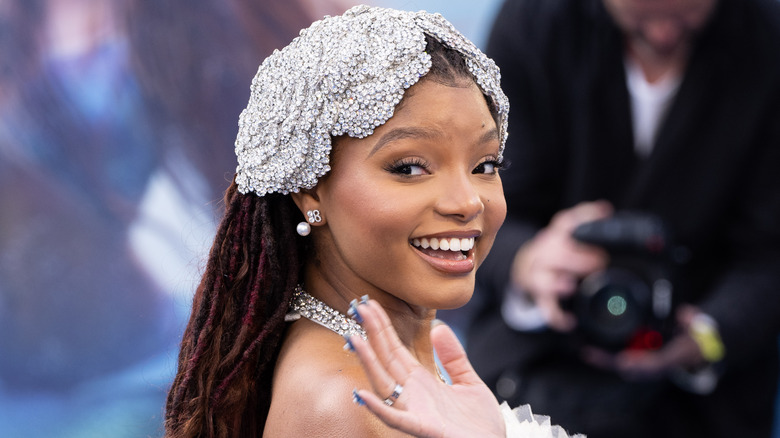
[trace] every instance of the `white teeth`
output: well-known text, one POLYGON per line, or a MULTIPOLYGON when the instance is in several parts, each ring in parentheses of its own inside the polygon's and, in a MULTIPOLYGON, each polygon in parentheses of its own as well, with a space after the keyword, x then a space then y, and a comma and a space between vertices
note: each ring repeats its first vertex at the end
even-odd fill
POLYGON ((464 238, 460 239, 456 238, 445 239, 431 238, 432 239, 424 238, 416 238, 411 242, 415 247, 419 247, 425 249, 430 248, 434 250, 440 250, 457 252, 462 251, 468 251, 473 248, 475 239, 473 238, 464 238))

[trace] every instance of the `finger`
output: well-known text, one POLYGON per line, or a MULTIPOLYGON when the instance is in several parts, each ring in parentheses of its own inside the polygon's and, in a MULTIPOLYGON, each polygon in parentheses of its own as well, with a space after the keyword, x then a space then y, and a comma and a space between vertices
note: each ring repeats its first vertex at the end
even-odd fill
POLYGON ((559 331, 565 332, 573 330, 576 325, 576 318, 571 314, 563 310, 560 306, 558 298, 554 296, 541 296, 537 301, 538 306, 545 318, 548 325, 552 328, 559 331))
POLYGON ((359 311, 364 320, 362 324, 368 336, 368 341, 371 345, 379 360, 388 365, 392 362, 392 354, 393 350, 392 345, 396 342, 400 344, 401 342, 396 333, 389 318, 379 304, 372 300, 368 300, 368 302, 362 303, 358 306, 359 311))
POLYGON ((596 220, 603 219, 612 215, 614 211, 613 205, 605 200, 598 200, 596 201, 591 201, 578 204, 574 209, 575 218, 581 222, 579 223, 596 220))
POLYGON ((566 271, 549 271, 546 277, 547 282, 546 286, 550 292, 544 295, 558 299, 562 297, 567 297, 574 293, 578 286, 578 277, 566 271))
POLYGON ((607 370, 615 370, 616 367, 614 355, 595 347, 587 347, 587 346, 582 349, 582 355, 583 361, 595 367, 607 370))
POLYGON ((577 240, 572 236, 572 230, 555 230, 544 234, 544 240, 540 241, 540 248, 537 252, 537 268, 568 272, 579 277, 604 267, 608 261, 608 254, 605 250, 598 246, 584 243, 577 240))
POLYGON ((395 392, 396 384, 405 385, 412 371, 417 368, 422 369, 422 365, 414 358, 406 347, 400 340, 389 318, 379 303, 373 300, 358 306, 364 314, 364 325, 368 334, 368 341, 371 345, 379 362, 381 362, 389 377, 378 375, 378 379, 386 380, 375 380, 374 389, 380 397, 389 398, 395 392))
POLYGON ((543 272, 552 272, 558 274, 564 274, 576 278, 581 278, 591 273, 604 268, 607 264, 609 259, 607 252, 597 246, 586 245, 576 241, 569 234, 558 238, 539 242, 539 250, 532 254, 525 270, 520 271, 517 275, 526 275, 543 272))
POLYGON ((659 371, 662 367, 662 357, 654 352, 638 351, 628 351, 617 354, 615 362, 616 368, 620 371, 626 373, 649 373, 659 371))
POLYGON ((523 289, 531 297, 537 302, 544 297, 551 297, 557 299, 571 295, 576 291, 577 286, 577 282, 575 278, 564 273, 547 270, 535 273, 528 278, 523 289))
POLYGON ((617 355, 615 362, 616 369, 626 380, 642 380, 652 378, 656 378, 662 376, 667 368, 663 356, 655 352, 645 351, 626 351, 617 355))
POLYGON ((681 328, 688 329, 694 319, 701 311, 695 306, 688 304, 680 304, 678 308, 676 313, 676 317, 677 321, 681 328))
POLYGON ((434 327, 431 332, 431 341, 442 365, 449 375, 452 381, 453 385, 462 384, 478 384, 483 383, 474 370, 467 357, 465 350, 450 327, 443 323, 434 327))
POLYGON ((383 422, 391 427, 415 436, 424 436, 420 419, 418 416, 405 410, 388 406, 374 394, 369 391, 360 389, 358 393, 366 407, 383 422))
POLYGON ((551 261, 551 267, 556 270, 563 272, 574 277, 581 278, 592 273, 603 269, 607 266, 609 259, 608 253, 600 247, 585 244, 572 240, 571 244, 560 255, 551 261))
POLYGON ((573 207, 560 211, 554 215, 550 223, 553 228, 559 228, 563 230, 572 230, 577 226, 583 223, 601 219, 608 217, 612 212, 611 206, 608 203, 596 201, 597 202, 585 202, 578 204, 573 207))
POLYGON ((656 351, 646 352, 646 357, 640 357, 636 358, 627 354, 622 360, 625 367, 635 366, 633 367, 643 366, 657 373, 661 373, 677 367, 695 367, 702 364, 704 361, 701 355, 701 351, 693 338, 686 333, 680 333, 672 338, 665 346, 656 351))
POLYGON ((404 363, 414 360, 410 353, 402 344, 388 318, 382 318, 384 311, 378 303, 371 302, 358 305, 358 310, 363 320, 363 326, 367 333, 367 343, 357 342, 360 346, 360 351, 355 345, 361 359, 365 359, 368 365, 366 371, 374 389, 379 396, 389 398, 394 392, 397 384, 403 385, 409 375, 404 363), (401 345, 399 349, 391 348, 393 344, 401 345), (370 346, 370 352, 364 347, 370 346))
POLYGON ((367 307, 366 311, 369 316, 368 324, 365 328, 369 335, 368 339, 380 360, 384 363, 391 375, 397 379, 405 378, 416 366, 421 366, 401 341, 389 317, 379 303, 374 300, 369 300, 360 308, 367 307))
POLYGON ((350 340, 357 355, 362 364, 367 377, 373 389, 377 394, 381 394, 383 397, 391 395, 396 384, 396 380, 391 376, 384 363, 377 357, 370 343, 357 336, 353 335, 350 340))

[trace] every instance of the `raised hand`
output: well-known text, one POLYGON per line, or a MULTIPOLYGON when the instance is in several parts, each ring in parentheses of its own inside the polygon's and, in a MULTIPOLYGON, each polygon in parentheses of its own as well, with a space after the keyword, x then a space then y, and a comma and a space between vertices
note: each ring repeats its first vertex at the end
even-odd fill
POLYGON ((362 363, 374 390, 360 389, 356 391, 356 401, 364 404, 369 410, 390 427, 418 437, 505 437, 505 426, 497 400, 475 372, 467 358, 464 349, 451 329, 442 323, 432 329, 431 338, 440 360, 452 381, 452 386, 448 385, 421 365, 401 342, 387 315, 376 301, 369 300, 358 307, 368 338, 367 342, 358 336, 351 336, 350 341, 362 363))

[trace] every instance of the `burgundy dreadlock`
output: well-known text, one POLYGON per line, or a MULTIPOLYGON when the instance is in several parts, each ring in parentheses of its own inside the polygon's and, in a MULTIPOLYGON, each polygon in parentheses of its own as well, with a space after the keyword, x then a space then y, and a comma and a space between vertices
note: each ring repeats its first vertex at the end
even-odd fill
POLYGON ((301 269, 300 251, 304 241, 294 232, 300 214, 290 197, 276 194, 260 197, 254 194, 240 195, 234 182, 227 191, 225 197, 226 213, 218 229, 204 275, 194 297, 192 314, 182 340, 177 373, 167 399, 165 429, 168 437, 198 437, 261 436, 270 404, 270 388, 274 365, 284 330, 284 317, 301 269))

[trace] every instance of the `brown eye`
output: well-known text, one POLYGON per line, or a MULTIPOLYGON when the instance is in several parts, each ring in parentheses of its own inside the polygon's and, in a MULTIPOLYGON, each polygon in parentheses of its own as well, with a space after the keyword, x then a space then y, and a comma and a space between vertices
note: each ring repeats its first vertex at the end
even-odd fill
POLYGON ((408 160, 402 160, 392 164, 387 170, 393 173, 410 176, 426 175, 428 164, 418 159, 410 159, 408 160))
POLYGON ((488 160, 479 164, 472 172, 474 174, 495 174, 503 167, 502 163, 496 160, 488 160))

